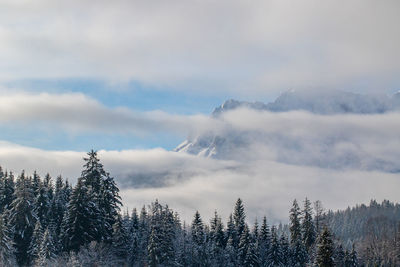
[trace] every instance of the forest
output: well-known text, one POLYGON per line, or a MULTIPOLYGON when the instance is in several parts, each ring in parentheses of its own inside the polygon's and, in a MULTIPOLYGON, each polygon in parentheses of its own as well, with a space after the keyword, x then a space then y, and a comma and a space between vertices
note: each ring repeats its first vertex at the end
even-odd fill
POLYGON ((233 210, 225 225, 217 211, 208 223, 195 210, 192 222, 182 222, 179 214, 157 200, 139 210, 123 211, 119 190, 114 179, 104 168, 95 151, 90 151, 84 159, 83 171, 74 186, 59 175, 55 180, 48 175, 42 178, 35 172, 30 176, 23 172, 15 177, 12 172, 0 170, 0 266, 188 266, 367 266, 400 266, 400 205, 386 200, 381 203, 373 200, 367 205, 361 205, 341 211, 325 210, 320 201, 311 202, 307 197, 302 201, 293 200, 289 215, 288 224, 270 225, 266 217, 250 222, 246 215, 244 202, 239 198, 233 206, 233 210))

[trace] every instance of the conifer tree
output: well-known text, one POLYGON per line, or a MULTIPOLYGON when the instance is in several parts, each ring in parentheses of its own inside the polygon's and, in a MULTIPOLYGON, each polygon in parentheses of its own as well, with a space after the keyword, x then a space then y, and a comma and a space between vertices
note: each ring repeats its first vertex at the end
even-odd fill
POLYGON ((7 267, 10 266, 15 266, 16 263, 15 258, 14 251, 15 253, 13 238, 13 231, 12 227, 8 224, 7 220, 8 214, 4 214, 0 215, 0 265, 3 265, 7 267))
POLYGON ((118 259, 120 259, 120 264, 124 263, 128 255, 129 243, 129 237, 123 224, 122 220, 119 216, 117 220, 114 224, 113 227, 113 239, 112 244, 113 252, 118 259))
POLYGON ((293 203, 292 207, 290 211, 290 222, 289 226, 290 234, 290 244, 294 244, 302 239, 301 225, 300 218, 300 209, 298 205, 296 198, 293 202, 293 203))
POLYGON ((47 227, 48 223, 48 217, 50 209, 50 203, 49 196, 47 191, 47 187, 43 184, 39 182, 39 187, 37 190, 37 192, 34 206, 35 208, 35 213, 41 225, 45 228, 47 227))
POLYGON ((29 179, 25 177, 25 173, 23 171, 17 181, 14 200, 11 204, 11 210, 10 223, 14 228, 14 241, 16 252, 16 257, 19 265, 27 264, 29 259, 28 254, 28 250, 33 232, 36 219, 33 203, 34 203, 34 195, 31 188, 31 184, 29 179))
POLYGON ((345 252, 342 245, 341 244, 335 249, 334 258, 334 265, 337 266, 345 266, 345 252))
POLYGON ((239 198, 236 203, 235 206, 233 216, 235 228, 236 236, 236 241, 234 238, 235 246, 236 248, 238 245, 239 240, 245 227, 245 213, 243 203, 241 199, 239 198))
POLYGON ((238 254, 239 264, 241 265, 245 265, 246 258, 250 243, 250 235, 249 230, 247 224, 245 224, 245 226, 239 240, 238 249, 238 254))
POLYGON ((82 179, 78 179, 78 182, 72 193, 70 202, 69 202, 67 214, 65 219, 64 242, 67 250, 71 250, 78 251, 80 247, 93 241, 98 237, 101 220, 99 220, 99 211, 96 205, 93 201, 92 191, 86 187, 82 179))
POLYGON ((311 250, 310 249, 314 244, 316 237, 315 228, 312 215, 312 211, 311 202, 306 198, 304 202, 303 216, 302 219, 302 238, 305 246, 307 250, 311 250))
POLYGON ((259 255, 256 243, 252 242, 250 242, 246 257, 245 259, 244 266, 255 267, 261 266, 260 265, 259 255))
POLYGON ((330 232, 328 228, 326 227, 325 227, 318 241, 317 247, 317 251, 316 262, 319 267, 333 267, 334 265, 333 257, 334 255, 334 247, 332 237, 330 232))
POLYGON ((40 247, 41 244, 43 239, 44 230, 39 220, 37 220, 35 226, 34 231, 32 237, 30 241, 30 244, 28 252, 29 256, 29 261, 31 262, 35 262, 39 255, 40 247))
POLYGON ((0 198, 0 213, 3 213, 6 209, 10 209, 11 208, 11 204, 15 198, 15 194, 14 193, 15 189, 14 176, 12 172, 8 174, 7 172, 3 174, 3 176, 1 185, 0 198))
POLYGON ((53 237, 50 230, 46 229, 43 235, 43 238, 40 247, 38 258, 38 266, 51 266, 51 260, 55 259, 56 258, 55 249, 55 245, 53 241, 53 237))
POLYGON ((267 262, 269 252, 271 241, 271 235, 269 227, 266 216, 265 217, 264 215, 262 224, 260 228, 259 244, 260 258, 260 262, 267 262))
POLYGON ((212 242, 215 247, 215 248, 222 249, 225 247, 225 236, 221 219, 218 215, 216 211, 215 211, 213 219, 211 220, 210 227, 210 237, 212 242))
POLYGON ((279 240, 277 235, 275 226, 272 226, 271 233, 271 243, 270 248, 268 252, 268 257, 266 263, 267 266, 282 266, 282 253, 279 240))

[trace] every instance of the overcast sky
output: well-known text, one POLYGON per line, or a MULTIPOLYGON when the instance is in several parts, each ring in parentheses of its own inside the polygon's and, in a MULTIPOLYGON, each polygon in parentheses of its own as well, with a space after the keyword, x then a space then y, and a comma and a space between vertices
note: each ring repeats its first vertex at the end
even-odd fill
POLYGON ((228 115, 221 121, 207 117, 214 108, 229 98, 270 102, 283 92, 291 89, 342 90, 367 94, 392 94, 400 89, 400 21, 398 1, 353 0, 349 1, 229 0, 152 1, 134 0, 99 1, 1 0, 0 5, 0 165, 17 172, 39 170, 43 175, 48 169, 54 176, 60 173, 74 181, 79 174, 84 152, 93 148, 100 151, 106 165, 128 189, 123 190, 124 201, 130 207, 147 203, 156 198, 169 203, 187 216, 196 209, 211 213, 218 207, 224 215, 239 195, 248 201, 253 217, 263 212, 277 219, 283 218, 293 197, 303 198, 307 195, 325 201, 328 208, 341 208, 373 198, 398 200, 393 188, 400 188, 392 168, 398 168, 399 135, 398 114, 362 116, 319 116, 306 113, 256 114, 243 110, 228 115), (272 137, 290 132, 286 137, 303 145, 304 150, 288 151, 283 144, 257 143, 250 150, 252 155, 257 155, 252 162, 238 160, 220 161, 169 152, 190 134, 199 134, 211 130, 221 132, 231 129, 242 131, 252 129, 272 137), (128 178, 137 173, 151 173, 154 179, 168 178, 163 183, 156 181, 157 187, 135 188, 128 178), (343 168, 341 158, 346 152, 357 156, 359 164, 343 168), (376 160, 384 160, 385 168, 377 170, 374 166, 376 160), (337 138, 344 141, 327 148, 326 143, 337 138), (327 168, 323 160, 338 163, 327 168), (260 144, 269 152, 260 154, 260 144), (322 159, 321 165, 309 163, 322 159))

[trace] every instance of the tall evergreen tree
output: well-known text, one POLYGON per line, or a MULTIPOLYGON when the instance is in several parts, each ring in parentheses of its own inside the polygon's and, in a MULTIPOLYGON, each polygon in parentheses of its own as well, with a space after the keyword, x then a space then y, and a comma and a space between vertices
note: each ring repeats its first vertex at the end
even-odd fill
POLYGON ((300 219, 301 213, 300 208, 298 204, 296 198, 293 202, 292 207, 290 211, 290 221, 289 225, 290 235, 290 242, 291 244, 295 244, 297 242, 302 240, 301 224, 300 219))
POLYGON ((15 266, 16 261, 14 253, 15 252, 13 238, 13 231, 12 227, 8 224, 7 220, 8 214, 4 214, 0 215, 0 265, 6 266, 6 267, 10 266, 15 266))
POLYGON ((29 256, 29 261, 31 262, 35 262, 39 255, 40 247, 41 244, 43 239, 44 230, 39 220, 37 220, 32 237, 30 241, 30 244, 28 252, 29 256))
POLYGON ((318 241, 317 249, 316 264, 320 267, 333 267, 334 265, 333 257, 334 255, 334 247, 332 237, 330 232, 328 228, 326 227, 325 227, 318 241))
POLYGON ((55 246, 53 241, 53 237, 50 230, 46 229, 43 235, 43 238, 41 243, 37 262, 38 262, 38 266, 52 266, 51 261, 55 259, 56 257, 55 250, 55 246))
POLYGON ((242 200, 239 198, 236 203, 235 206, 233 216, 234 223, 235 227, 236 237, 234 240, 235 247, 239 246, 238 245, 239 240, 244 230, 245 226, 245 217, 246 217, 242 200))
POLYGON ((115 222, 117 218, 121 203, 119 194, 119 190, 115 183, 114 179, 105 171, 97 156, 97 152, 93 151, 88 152, 88 157, 84 158, 85 164, 80 178, 84 184, 92 193, 93 200, 98 207, 99 211, 98 217, 97 219, 101 228, 97 229, 98 233, 95 239, 99 241, 111 242, 112 236, 112 226, 115 222))
POLYGON ((240 265, 245 265, 246 258, 247 254, 250 244, 251 240, 250 237, 250 233, 247 224, 245 224, 245 226, 239 240, 238 249, 238 257, 240 265))
POLYGON ((266 266, 270 266, 272 267, 279 266, 283 266, 282 257, 283 257, 282 252, 278 238, 275 226, 272 226, 271 233, 271 243, 270 248, 268 252, 268 256, 266 264, 266 266))
POLYGON ((85 185, 82 179, 78 179, 78 182, 72 193, 71 199, 69 203, 66 218, 64 234, 64 242, 66 250, 71 250, 78 251, 80 247, 93 241, 98 237, 100 225, 102 222, 99 218, 99 211, 96 205, 93 201, 93 193, 85 185))
POLYGON ((128 255, 129 247, 129 237, 125 227, 124 228, 122 220, 119 216, 117 220, 114 224, 113 227, 113 239, 112 246, 114 255, 118 258, 121 265, 124 264, 125 261, 128 255))
POLYGON ((22 265, 27 264, 29 259, 28 254, 28 250, 33 232, 36 219, 33 203, 34 203, 34 195, 31 188, 31 184, 29 179, 25 177, 25 173, 23 171, 17 181, 15 193, 15 198, 11 204, 11 209, 10 224, 15 228, 14 235, 14 242, 16 250, 16 257, 19 264, 22 265))
POLYGON ((304 206, 302 220, 302 237, 304 244, 308 251, 313 246, 316 238, 315 228, 313 220, 313 214, 310 200, 306 198, 304 202, 304 206))

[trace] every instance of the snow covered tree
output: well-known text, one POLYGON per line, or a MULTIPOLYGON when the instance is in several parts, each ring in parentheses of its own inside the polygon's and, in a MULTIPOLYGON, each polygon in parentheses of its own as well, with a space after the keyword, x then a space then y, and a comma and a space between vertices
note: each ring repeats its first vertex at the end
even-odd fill
POLYGON ((37 220, 35 226, 34 231, 32 237, 30 241, 30 245, 28 251, 29 256, 29 260, 30 262, 34 262, 38 257, 39 256, 40 246, 42 242, 43 238, 44 230, 39 220, 37 220))
POLYGON ((281 266, 283 265, 282 260, 282 253, 279 240, 277 235, 275 226, 272 226, 271 233, 271 243, 270 248, 268 252, 268 257, 266 262, 266 266, 281 266))
POLYGON ((316 264, 320 267, 333 267, 334 265, 333 257, 334 255, 334 247, 332 237, 330 232, 328 228, 326 227, 325 227, 318 241, 317 247, 316 264))
POLYGON ((14 176, 12 172, 11 171, 8 175, 7 171, 6 173, 2 174, 3 175, 0 181, 1 181, 0 194, 0 213, 3 213, 5 210, 10 208, 11 204, 14 199, 15 195, 14 196, 15 187, 14 180, 14 176))
POLYGON ((97 152, 92 150, 88 154, 89 158, 84 158, 85 164, 80 178, 85 186, 92 192, 92 199, 97 206, 100 213, 97 219, 100 221, 99 226, 101 226, 97 231, 96 240, 100 241, 111 242, 112 236, 112 226, 115 222, 117 218, 121 203, 120 201, 119 190, 115 183, 114 179, 105 171, 97 156, 97 152))
POLYGON ((36 198, 34 203, 35 211, 37 218, 40 222, 41 225, 45 228, 47 227, 48 223, 48 217, 50 209, 50 202, 48 193, 47 188, 44 184, 40 183, 38 188, 37 191, 36 198))
POLYGON ((292 264, 292 266, 306 266, 306 264, 308 260, 308 256, 307 251, 304 245, 301 241, 296 241, 296 243, 290 245, 290 260, 292 264))
POLYGON ((28 254, 28 250, 33 232, 36 219, 33 203, 34 203, 34 195, 31 188, 31 184, 29 179, 25 177, 25 173, 23 172, 18 178, 16 185, 15 198, 11 204, 10 219, 10 223, 14 228, 14 241, 16 252, 16 256, 18 264, 22 265, 27 264, 29 259, 28 254))
POLYGON ((259 255, 256 243, 252 242, 250 242, 247 252, 244 264, 244 266, 255 267, 261 266, 260 265, 259 255))
POLYGON ((43 238, 40 247, 37 263, 38 266, 52 266, 51 261, 55 259, 56 257, 55 250, 55 246, 53 241, 53 237, 50 230, 46 229, 43 235, 43 238))
POLYGON ((290 211, 290 218, 289 216, 290 221, 289 225, 290 235, 290 242, 291 244, 295 244, 297 242, 302 240, 302 235, 300 218, 301 214, 300 208, 298 204, 296 198, 293 202, 292 207, 290 211))
POLYGON ((313 214, 311 204, 311 202, 306 198, 304 202, 304 206, 302 220, 302 237, 304 244, 308 251, 313 246, 316 238, 315 228, 313 220, 313 214))
POLYGON ((234 239, 235 248, 236 247, 237 247, 241 236, 245 227, 245 217, 246 217, 242 200, 239 198, 236 203, 235 206, 234 210, 233 217, 235 228, 236 236, 236 240, 234 239))
POLYGON ((241 265, 245 265, 245 262, 247 254, 251 240, 250 239, 250 233, 247 224, 245 224, 245 226, 240 237, 238 247, 238 254, 239 264, 241 265))
POLYGON ((334 265, 337 266, 345 266, 345 252, 342 245, 341 244, 336 247, 334 255, 334 265))
POLYGON ((93 241, 98 237, 100 225, 103 221, 99 219, 100 213, 95 203, 93 200, 92 191, 87 188, 82 179, 78 179, 78 182, 72 193, 70 202, 69 202, 67 214, 65 219, 64 240, 65 247, 68 251, 71 250, 78 251, 80 247, 93 241))
POLYGON ((269 251, 271 242, 271 235, 269 225, 268 226, 266 215, 265 217, 264 215, 262 224, 260 228, 259 243, 258 245, 260 257, 260 262, 267 262, 268 256, 269 251))
POLYGON ((14 252, 15 252, 13 240, 13 234, 12 227, 8 224, 7 220, 8 214, 4 214, 0 216, 0 265, 8 267, 9 266, 15 266, 16 263, 15 258, 14 252))
POLYGON ((286 266, 290 265, 291 261, 290 249, 288 241, 284 234, 282 234, 279 241, 281 250, 281 254, 282 256, 281 261, 284 266, 286 266))
POLYGON ((128 255, 129 243, 129 237, 125 227, 124 228, 122 220, 119 216, 117 220, 114 224, 113 227, 113 237, 112 246, 113 252, 118 259, 119 259, 121 264, 125 264, 124 263, 128 255))
POLYGON ((215 210, 214 216, 210 223, 210 238, 215 248, 223 249, 225 246, 225 236, 223 226, 221 219, 218 215, 216 211, 215 210))
POLYGON ((191 233, 193 244, 193 264, 196 266, 204 266, 207 262, 208 261, 205 247, 206 237, 204 226, 203 222, 200 215, 198 211, 196 211, 191 227, 191 233))

